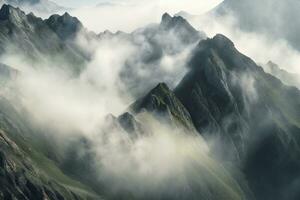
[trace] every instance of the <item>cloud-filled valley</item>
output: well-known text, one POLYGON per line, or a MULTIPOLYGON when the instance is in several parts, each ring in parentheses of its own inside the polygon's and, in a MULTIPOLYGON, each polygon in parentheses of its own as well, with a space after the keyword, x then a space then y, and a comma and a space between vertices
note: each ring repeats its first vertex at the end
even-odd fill
MULTIPOLYGON (((81 6, 70 9, 59 6, 54 10, 37 10, 35 4, 26 3, 26 8, 23 4, 3 5, 0 12, 0 182, 4 184, 0 191, 0 199, 190 199, 220 200, 225 199, 299 199, 300 162, 300 129, 299 52, 294 43, 282 34, 272 34, 259 28, 250 31, 241 25, 243 17, 233 12, 246 10, 230 8, 232 1, 226 0, 215 8, 219 1, 184 2, 156 1, 152 2, 129 0, 100 3, 96 6, 81 6), (178 12, 185 9, 193 14, 178 12), (221 9, 224 5, 230 12, 226 12, 221 9)), ((260 13, 260 9, 253 9, 253 13, 260 13)), ((266 26, 264 30, 272 30, 266 26)))

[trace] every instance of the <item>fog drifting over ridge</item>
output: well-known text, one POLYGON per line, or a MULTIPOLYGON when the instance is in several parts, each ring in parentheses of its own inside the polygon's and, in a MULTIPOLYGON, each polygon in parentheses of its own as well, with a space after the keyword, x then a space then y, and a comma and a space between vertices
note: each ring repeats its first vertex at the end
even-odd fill
POLYGON ((270 60, 278 64, 281 68, 286 70, 290 72, 300 74, 299 68, 300 58, 300 53, 286 42, 284 39, 280 40, 275 40, 272 38, 268 37, 268 35, 256 33, 248 33, 243 31, 239 29, 234 26, 234 20, 229 15, 229 18, 212 20, 208 17, 209 18, 199 18, 194 21, 193 19, 189 20, 195 27, 203 27, 203 31, 207 33, 209 37, 211 37, 218 33, 221 33, 231 38, 234 42, 237 48, 242 52, 252 58, 260 65, 264 66, 270 60))
MULTIPOLYGON (((222 17, 217 17, 211 13, 205 13, 222 1, 209 2, 205 1, 195 2, 191 1, 182 6, 180 1, 176 4, 172 4, 168 1, 155 1, 150 3, 144 2, 138 3, 134 1, 117 1, 106 4, 102 4, 95 8, 90 7, 74 10, 74 15, 79 17, 83 15, 82 21, 89 29, 98 31, 109 30, 114 31, 123 30, 130 32, 138 27, 144 26, 146 24, 159 21, 160 17, 164 12, 168 12, 171 14, 175 14, 181 11, 187 11, 188 15, 181 13, 183 17, 187 18, 190 23, 197 29, 205 32, 210 37, 212 37, 218 33, 221 33, 227 36, 233 40, 239 50, 255 60, 259 64, 263 66, 270 60, 278 64, 280 68, 284 69, 292 73, 300 74, 299 68, 300 58, 300 52, 292 46, 283 38, 274 37, 268 33, 264 32, 248 32, 238 27, 238 21, 235 17, 228 14, 222 17), (98 22, 92 20, 94 17, 98 19, 98 15, 100 19, 108 19, 108 23, 102 21, 101 25, 97 24, 98 22), (129 13, 125 11, 130 9, 130 15, 110 15, 113 13, 129 13), (137 18, 131 16, 141 16, 137 18), (112 10, 116 12, 107 12, 112 10), (109 23, 111 19, 113 23, 109 23), (194 10, 190 8, 191 6, 194 10)), ((261 17, 261 9, 252 9, 253 14, 252 17, 257 16, 259 21, 265 19, 261 17)), ((273 17, 274 26, 278 26, 275 30, 279 30, 279 26, 284 23, 282 19, 273 17)), ((289 30, 282 30, 284 35, 288 35, 289 30)), ((267 6, 266 8, 266 12, 271 12, 267 6)))
POLYGON ((186 21, 180 17, 174 18, 168 15, 164 15, 162 23, 148 26, 139 29, 130 35, 122 33, 114 34, 107 32, 90 39, 88 34, 83 29, 77 36, 73 43, 90 57, 78 75, 72 74, 72 62, 54 57, 39 55, 38 59, 31 59, 22 51, 16 51, 16 47, 8 50, 1 58, 2 62, 18 69, 20 73, 17 79, 13 81, 13 94, 10 100, 17 107, 26 113, 27 120, 45 134, 49 134, 58 144, 59 149, 66 151, 71 147, 79 154, 79 158, 92 155, 90 159, 83 162, 92 165, 96 172, 91 176, 101 186, 105 188, 106 194, 117 198, 128 193, 138 199, 150 196, 154 199, 168 197, 175 199, 196 199, 200 196, 204 198, 208 196, 225 196, 229 199, 238 199, 244 195, 239 185, 221 163, 213 158, 207 145, 202 136, 194 133, 187 133, 179 128, 151 118, 152 116, 137 115, 137 121, 145 125, 150 133, 133 138, 121 128, 115 124, 107 129, 107 116, 111 114, 118 116, 126 111, 130 104, 161 82, 166 82, 172 90, 186 73, 189 60, 195 47, 205 36, 202 32, 198 32, 188 25, 186 21), (72 143, 83 138, 89 144, 87 149, 72 143), (211 192, 216 188, 217 192, 211 192))
POLYGON ((81 149, 80 145, 76 149, 83 156, 90 152, 94 157, 88 162, 96 168, 96 176, 92 177, 106 189, 107 195, 117 198, 121 195, 129 193, 137 198, 168 196, 178 199, 200 195, 222 195, 218 193, 212 194, 207 191, 207 187, 213 188, 219 187, 220 192, 227 187, 232 188, 225 195, 231 197, 239 197, 242 193, 238 185, 225 170, 221 164, 211 158, 207 145, 200 135, 190 135, 160 122, 150 116, 141 115, 137 119, 145 124, 150 134, 133 139, 124 130, 117 127, 106 129, 108 124, 106 120, 108 114, 112 113, 117 116, 123 112, 134 99, 130 96, 126 96, 121 93, 122 82, 118 74, 125 61, 130 54, 138 55, 130 44, 118 41, 118 45, 114 45, 118 52, 104 44, 99 44, 94 58, 87 66, 87 70, 82 73, 80 77, 72 77, 67 72, 53 66, 53 60, 37 69, 33 69, 28 61, 20 60, 16 55, 7 58, 6 63, 16 66, 21 66, 21 74, 13 85, 19 93, 10 100, 28 113, 28 118, 35 126, 47 131, 52 137, 57 139, 62 146, 68 146, 77 138, 85 137, 90 142, 89 149, 81 149), (173 190, 180 191, 179 197, 173 190))
POLYGON ((141 77, 138 83, 133 83, 141 86, 144 93, 151 89, 160 82, 174 82, 173 88, 186 72, 185 66, 189 57, 189 53, 195 44, 185 45, 172 30, 166 30, 156 25, 137 31, 132 38, 128 39, 126 35, 116 36, 109 34, 101 39, 93 39, 93 49, 85 39, 85 32, 80 32, 75 42, 83 51, 90 53, 90 59, 81 73, 76 77, 65 67, 63 62, 54 58, 43 57, 43 59, 31 60, 21 51, 10 50, 0 57, 3 62, 18 69, 20 74, 12 85, 13 90, 9 100, 27 114, 28 120, 33 126, 45 131, 61 145, 61 149, 67 148, 71 143, 84 137, 90 144, 87 149, 79 147, 74 149, 84 155, 92 153, 93 157, 89 162, 94 166, 97 176, 92 177, 107 188, 107 195, 115 194, 116 196, 129 193, 138 198, 150 195, 154 197, 169 196, 180 199, 173 191, 181 188, 183 196, 197 196, 199 189, 203 190, 203 195, 210 195, 205 187, 194 188, 188 184, 194 181, 200 186, 205 182, 212 188, 215 184, 221 188, 227 187, 216 174, 220 174, 234 191, 228 192, 227 196, 239 196, 241 191, 229 174, 225 174, 222 166, 210 157, 208 147, 200 135, 187 134, 180 130, 146 116, 139 116, 139 120, 148 127, 149 134, 133 138, 121 128, 114 124, 112 129, 105 129, 109 124, 106 117, 110 114, 117 116, 123 113, 137 97, 132 95, 127 88, 127 84, 121 76, 123 69, 131 67, 130 78, 141 77), (202 174, 208 176, 196 181, 194 177, 202 174), (121 184, 129 178, 130 182, 126 184, 121 184), (156 56, 156 48, 161 53, 156 56), (173 182, 174 178, 181 182, 173 182), (189 170, 194 168, 197 172, 189 170))
POLYGON ((297 43, 291 43, 291 38, 296 35, 295 33, 298 27, 298 21, 296 20, 298 13, 295 9, 299 3, 297 0, 291 0, 286 2, 269 0, 261 1, 248 1, 244 0, 240 1, 230 0, 226 0, 207 14, 203 15, 191 15, 188 13, 180 13, 179 15, 186 17, 193 26, 204 31, 209 37, 213 37, 216 33, 222 33, 231 39, 239 50, 256 61, 260 65, 264 66, 270 60, 278 64, 280 68, 287 70, 289 72, 300 74, 299 68, 300 58, 300 54, 297 47, 297 43), (296 27, 288 27, 293 18, 296 22, 292 24, 296 27))
POLYGON ((116 0, 114 1, 104 1, 95 6, 80 7, 72 11, 71 10, 71 14, 78 17, 88 29, 92 30, 96 32, 102 32, 106 30, 109 30, 113 32, 120 31, 131 32, 136 29, 145 26, 146 24, 158 22, 163 14, 163 13, 168 12, 171 14, 177 13, 183 10, 186 11, 197 14, 204 13, 208 11, 222 1, 220 0, 209 0, 211 1, 202 0, 198 1, 194 0, 187 0, 185 1, 181 0, 177 1, 169 0, 156 0, 152 1, 140 0, 116 0))
MULTIPOLYGON (((191 54, 201 39, 207 38, 202 33, 191 43, 184 43, 179 36, 183 33, 175 29, 168 30, 157 24, 145 26, 153 18, 145 19, 141 18, 141 22, 132 23, 130 29, 143 24, 141 28, 129 34, 120 32, 116 34, 105 32, 90 39, 84 30, 77 35, 74 45, 89 55, 89 59, 80 73, 76 77, 65 68, 65 63, 60 60, 46 57, 40 60, 29 60, 22 51, 7 52, 0 59, 5 63, 20 70, 20 76, 14 82, 13 88, 18 92, 12 96, 11 100, 25 110, 28 116, 28 120, 41 129, 52 135, 65 146, 73 145, 72 140, 85 138, 90 146, 86 149, 76 149, 84 156, 89 153, 93 155, 91 163, 96 169, 97 176, 93 177, 107 188, 107 195, 131 194, 136 198, 141 198, 149 195, 168 196, 179 199, 183 197, 172 192, 177 191, 184 196, 197 199, 199 195, 204 198, 211 195, 222 196, 222 189, 226 188, 228 199, 241 199, 243 192, 231 175, 218 160, 214 160, 207 144, 215 142, 213 136, 210 141, 204 141, 201 135, 187 134, 183 131, 145 114, 136 116, 136 120, 147 127, 149 134, 134 138, 119 126, 113 123, 119 115, 126 111, 130 104, 161 82, 166 82, 172 90, 187 72, 191 54), (112 117, 112 128, 107 120, 108 116, 112 117)), ((299 57, 298 52, 283 41, 270 41, 266 36, 253 33, 249 34, 235 28, 231 25, 235 23, 231 18, 220 20, 201 16, 189 19, 198 30, 204 30, 210 38, 217 33, 222 33, 232 38, 238 49, 247 55, 262 63, 271 60, 290 70, 297 66, 299 57)), ((235 86, 240 86, 245 94, 241 94, 246 106, 257 103, 259 96, 255 88, 255 79, 246 73, 237 75, 233 80, 235 86)), ((149 12, 154 8, 150 6, 150 10, 145 10, 138 8, 133 8, 131 15, 139 15, 141 11, 149 12)), ((116 13, 131 9, 127 5, 111 13, 116 13)), ((176 18, 180 25, 186 26, 184 19, 176 18)), ((86 21, 101 23, 101 20, 87 18, 86 21)), ((167 22, 172 21, 172 16, 163 15, 167 22)), ((75 64, 65 62, 70 66, 75 64)), ((227 148, 220 145, 220 149, 227 148)), ((245 110, 251 110, 250 106, 245 110)), ((175 26, 179 25, 170 23, 175 26)))
MULTIPOLYGON (((96 5, 91 4, 87 6, 79 5, 74 9, 68 9, 68 12, 77 17, 81 20, 86 28, 97 33, 107 30, 114 32, 120 31, 131 32, 150 23, 154 23, 159 21, 163 13, 168 12, 172 14, 180 13, 183 17, 187 18, 192 25, 199 30, 204 31, 209 37, 213 37, 215 34, 220 33, 226 35, 233 40, 239 50, 255 60, 263 66, 270 60, 277 64, 282 68, 290 72, 300 74, 298 65, 300 54, 285 38, 278 38, 277 35, 289 35, 290 29, 280 29, 286 18, 275 17, 271 9, 274 3, 268 1, 263 4, 264 8, 259 8, 259 3, 253 8, 254 3, 247 3, 253 6, 249 8, 251 11, 251 19, 256 16, 261 30, 264 30, 262 25, 267 24, 266 29, 270 24, 270 20, 264 17, 271 13, 274 29, 277 30, 274 37, 266 32, 256 32, 255 30, 248 32, 241 28, 235 16, 230 15, 231 12, 221 17, 216 17, 213 12, 207 13, 210 9, 215 8, 218 4, 222 5, 220 0, 210 1, 197 1, 191 0, 187 2, 176 1, 176 3, 168 0, 164 1, 158 0, 149 2, 147 1, 125 0, 117 0, 113 1, 104 1, 100 2, 96 5), (263 9, 267 13, 262 13, 263 9)), ((289 5, 284 4, 282 8, 278 9, 278 14, 284 13, 289 9, 289 5)), ((45 18, 50 14, 37 13, 36 14, 45 18)), ((28 13, 31 9, 27 6, 26 10, 28 13)), ((245 9, 243 6, 241 12, 245 9)))

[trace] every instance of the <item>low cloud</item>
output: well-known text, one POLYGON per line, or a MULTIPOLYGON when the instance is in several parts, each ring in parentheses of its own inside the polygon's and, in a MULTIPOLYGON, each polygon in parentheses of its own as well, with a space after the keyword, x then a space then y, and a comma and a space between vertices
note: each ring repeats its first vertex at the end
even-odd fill
POLYGON ((145 25, 146 24, 154 23, 159 21, 163 13, 168 12, 171 14, 177 13, 183 10, 188 11, 192 13, 202 13, 207 11, 212 8, 220 2, 220 0, 206 1, 186 0, 188 1, 178 0, 180 1, 164 0, 156 0, 152 1, 138 0, 117 0, 115 1, 111 1, 103 2, 97 6, 80 7, 80 8, 71 11, 72 14, 80 19, 87 28, 96 32, 102 32, 108 30, 115 32, 120 30, 127 32, 131 32, 136 29, 145 25))
POLYGON ((265 65, 270 60, 277 64, 282 68, 290 72, 300 74, 299 68, 300 58, 300 53, 294 48, 283 38, 279 39, 269 35, 265 33, 251 32, 247 32, 239 28, 237 19, 230 15, 223 16, 219 18, 213 15, 207 14, 208 15, 191 16, 187 16, 190 23, 195 27, 200 30, 204 31, 209 37, 213 37, 215 34, 220 33, 225 35, 233 41, 237 49, 257 62, 261 66, 265 65))

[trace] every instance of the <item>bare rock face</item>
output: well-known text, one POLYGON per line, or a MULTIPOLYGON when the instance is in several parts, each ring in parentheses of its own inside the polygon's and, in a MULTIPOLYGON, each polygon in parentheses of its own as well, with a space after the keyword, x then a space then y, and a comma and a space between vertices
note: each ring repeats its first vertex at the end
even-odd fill
POLYGON ((79 20, 75 17, 70 16, 68 13, 65 13, 65 14, 61 16, 59 15, 54 15, 50 16, 50 18, 46 20, 46 24, 55 32, 56 32, 61 39, 65 40, 74 38, 79 31, 83 28, 83 26, 79 20))
MULTIPOLYGON (((264 72, 254 61, 238 52, 231 41, 223 35, 218 35, 213 38, 201 41, 195 51, 190 63, 190 70, 175 90, 176 95, 189 112, 197 130, 207 138, 215 138, 216 143, 213 149, 220 154, 223 159, 236 160, 244 171, 252 189, 259 199, 285 199, 281 195, 299 179, 300 170, 295 170, 299 164, 299 153, 300 111, 300 92, 295 88, 286 86, 278 79, 264 72), (265 177, 262 181, 253 177, 265 177), (284 169, 294 169, 291 171, 281 171, 284 169), (284 181, 280 181, 284 177, 289 177, 284 181)), ((300 193, 292 194, 298 196, 300 193)))
POLYGON ((187 20, 180 16, 176 16, 172 17, 167 13, 165 13, 162 17, 161 24, 160 22, 160 27, 161 29, 166 31, 170 31, 170 30, 180 38, 181 38, 182 42, 185 43, 194 43, 198 40, 204 36, 205 38, 204 34, 198 31, 193 27, 191 26, 187 20))
POLYGON ((4 4, 8 4, 15 7, 20 7, 18 8, 24 9, 29 12, 37 12, 43 14, 53 14, 58 12, 65 11, 68 9, 61 6, 60 6, 53 2, 49 0, 0 0, 0 5, 4 4))
MULTIPOLYGON (((128 60, 121 74, 125 85, 143 95, 134 102, 126 112, 117 117, 109 115, 104 122, 103 130, 99 130, 104 137, 113 132, 121 132, 125 142, 132 142, 139 135, 147 134, 146 122, 140 121, 139 116, 146 113, 157 119, 160 123, 170 125, 172 130, 186 133, 201 134, 211 146, 211 155, 225 163, 223 167, 209 157, 207 160, 209 164, 196 162, 184 163, 185 169, 192 172, 183 177, 183 182, 187 180, 186 187, 179 187, 179 191, 171 191, 166 183, 161 193, 138 193, 140 197, 130 193, 119 193, 116 199, 200 199, 256 199, 260 200, 271 199, 299 199, 300 161, 300 91, 296 88, 285 85, 278 79, 267 73, 252 60, 238 51, 233 42, 223 35, 219 34, 210 39, 196 30, 183 18, 164 14, 161 23, 138 30, 130 34, 105 32, 92 39, 104 39, 116 37, 125 38, 136 46, 147 44, 147 50, 128 60), (164 81, 157 80, 164 77, 160 70, 153 68, 156 73, 145 73, 141 76, 136 75, 136 63, 148 67, 156 66, 160 62, 164 55, 173 56, 194 47, 187 72, 174 90, 170 89, 164 81), (237 169, 235 177, 226 170, 228 166, 237 169), (152 83, 143 87, 146 80, 152 83)), ((110 197, 115 194, 107 194, 114 189, 97 179, 99 174, 94 165, 95 156, 92 150, 92 141, 84 136, 74 139, 66 149, 65 157, 56 154, 58 150, 47 138, 36 133, 24 114, 15 110, 12 102, 0 97, 0 199, 51 199, 55 200, 70 199, 101 199, 98 195, 106 194, 110 197), (97 195, 91 188, 98 191, 97 195)), ((66 13, 62 16, 54 15, 45 20, 24 12, 9 5, 3 5, 0 11, 0 54, 4 53, 9 44, 14 50, 24 52, 30 60, 48 56, 52 58, 66 58, 74 71, 79 70, 87 60, 72 43, 77 33, 84 28, 78 19, 66 13)), ((12 80, 17 72, 8 66, 0 64, 0 81, 12 80)), ((176 177, 170 177, 171 183, 177 184, 176 177)), ((272 70, 276 69, 273 65, 272 70)))
POLYGON ((88 187, 81 184, 63 172, 56 161, 50 159, 47 150, 47 144, 43 145, 43 140, 40 135, 36 135, 31 127, 26 121, 25 117, 15 109, 13 105, 3 97, 1 97, 0 104, 0 177, 0 199, 9 199, 40 200, 44 199, 55 200, 71 199, 69 200, 88 199, 102 199, 90 189, 88 187), (36 146, 37 142, 42 145, 40 147, 36 146))
POLYGON ((86 58, 73 46, 68 42, 66 42, 64 37, 70 36, 70 40, 72 40, 71 36, 75 36, 81 24, 77 19, 66 14, 63 16, 54 15, 47 20, 43 20, 32 13, 27 14, 18 8, 12 7, 14 6, 4 4, 0 10, 0 45, 0 54, 2 54, 9 50, 24 54, 25 54, 28 59, 34 61, 41 59, 41 56, 54 60, 63 60, 73 66, 73 70, 70 71, 78 72, 83 68, 83 64, 86 62, 86 58), (57 21, 49 19, 57 19, 57 21), (7 49, 8 46, 11 49, 7 49))
POLYGON ((133 104, 131 105, 130 109, 133 113, 137 114, 146 111, 154 114, 155 116, 164 120, 168 123, 175 125, 179 125, 179 127, 183 127, 191 132, 195 131, 194 125, 193 125, 190 114, 165 83, 160 83, 146 95, 142 98, 138 100, 133 104))
POLYGON ((23 150, 18 147, 18 145, 9 138, 7 136, 5 132, 1 130, 0 133, 0 181, 1 185, 0 192, 0 197, 3 199, 47 199, 51 200, 70 199, 78 199, 82 198, 71 191, 70 191, 54 181, 50 180, 46 182, 46 177, 39 173, 31 163, 31 160, 28 158, 23 150))

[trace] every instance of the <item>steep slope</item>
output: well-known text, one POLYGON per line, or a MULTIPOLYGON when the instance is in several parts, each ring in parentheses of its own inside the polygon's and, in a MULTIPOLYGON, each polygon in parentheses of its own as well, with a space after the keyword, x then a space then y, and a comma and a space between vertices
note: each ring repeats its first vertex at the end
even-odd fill
POLYGON ((0 5, 7 4, 14 6, 14 7, 18 7, 26 11, 31 12, 36 12, 42 14, 53 14, 58 12, 65 11, 68 9, 63 7, 62 7, 51 1, 47 0, 0 0, 0 5))
MULTIPOLYGON (((105 124, 97 138, 93 138, 93 140, 104 138, 97 146, 108 149, 110 140, 114 141, 113 144, 115 147, 117 141, 122 140, 118 145, 122 152, 114 152, 118 155, 110 155, 109 157, 114 157, 116 156, 117 160, 125 154, 125 160, 129 160, 130 173, 126 174, 127 161, 123 161, 124 168, 118 169, 117 176, 113 174, 107 179, 105 172, 107 169, 102 165, 97 170, 92 163, 96 163, 94 159, 102 160, 101 156, 96 158, 92 149, 93 141, 88 139, 79 141, 70 146, 76 147, 68 155, 69 159, 65 168, 70 171, 70 170, 85 183, 103 194, 103 196, 109 199, 191 199, 207 199, 211 200, 228 199, 254 199, 251 193, 242 177, 237 177, 225 169, 222 164, 212 158, 208 152, 202 146, 204 141, 196 132, 188 112, 170 89, 164 83, 160 83, 143 97, 132 104, 128 110, 132 113, 126 112, 118 117, 109 114, 106 119, 105 124), (176 160, 184 159, 184 162, 178 162, 178 166, 173 166, 167 171, 172 175, 166 177, 162 169, 158 166, 152 166, 152 162, 151 157, 155 155, 155 150, 152 148, 153 154, 149 153, 146 158, 149 159, 149 170, 146 174, 147 180, 145 181, 141 176, 139 155, 143 155, 145 144, 156 139, 157 137, 159 144, 154 143, 156 148, 158 148, 162 155, 171 151, 169 145, 176 140, 176 160), (131 178, 127 185, 123 184, 123 176, 131 178), (149 175, 157 176, 157 173, 162 175, 157 180, 149 175), (165 143, 163 138, 167 136, 172 139, 165 143), (130 150, 136 151, 135 147, 139 149, 137 155, 130 150), (156 119, 155 122, 148 116, 152 116, 156 119), (170 130, 164 128, 164 126, 170 126, 170 130), (152 175, 152 167, 156 172, 152 175), (133 160, 131 153, 133 153, 135 159, 133 160), (87 177, 95 177, 92 179, 87 179, 87 177), (82 146, 87 150, 83 151, 82 146), (81 152, 87 152, 87 155, 81 152), (164 131, 172 131, 169 133, 164 131), (176 171, 179 167, 180 171, 176 171)), ((105 160, 110 160, 103 155, 105 160)), ((169 157, 165 159, 173 159, 169 157)))
POLYGON ((65 63, 71 69, 73 65, 74 71, 79 71, 85 61, 84 57, 78 53, 68 44, 63 41, 60 37, 62 33, 60 32, 54 32, 51 27, 47 25, 47 23, 40 18, 35 17, 32 13, 27 15, 19 9, 6 4, 2 6, 0 13, 0 54, 7 54, 13 56, 17 54, 21 57, 24 56, 28 62, 34 63, 39 60, 39 63, 48 62, 48 60, 52 60, 52 64, 65 63))
MULTIPOLYGON (((284 85, 281 81, 263 71, 254 61, 238 52, 233 43, 223 35, 217 35, 213 38, 204 40, 205 35, 192 27, 185 19, 164 14, 160 24, 148 26, 129 34, 120 32, 113 34, 108 31, 98 36, 93 35, 95 40, 130 42, 139 50, 125 62, 120 75, 124 81, 125 92, 133 93, 137 96, 143 96, 131 105, 127 112, 117 117, 110 115, 92 139, 84 136, 72 137, 71 142, 63 146, 66 151, 62 153, 55 142, 45 136, 49 130, 35 130, 27 120, 29 117, 15 108, 13 102, 3 97, 0 102, 0 184, 0 198, 37 199, 100 199, 99 194, 112 199, 207 199, 211 200, 228 199, 255 199, 248 188, 246 179, 257 199, 299 199, 300 162, 300 93, 298 89, 284 85), (173 58, 193 49, 188 72, 173 92, 164 82, 151 89, 154 85, 165 80, 165 74, 158 67, 165 56, 173 58), (158 152, 153 168, 142 170, 141 177, 139 165, 140 152, 133 152, 134 162, 129 159, 133 150, 140 149, 150 141, 160 144, 151 146, 150 150, 142 160, 143 168, 153 153, 158 152), (167 177, 162 178, 164 169, 159 168, 164 153, 174 159, 181 158, 180 162, 176 162, 166 165, 167 177), (116 164, 125 168, 109 174, 112 178, 106 175, 116 164), (107 165, 97 165, 102 156, 109 161, 107 165), (154 116, 154 128, 149 128, 150 120, 147 115, 154 116), (207 152, 207 144, 211 145, 212 152, 207 152), (118 153, 115 160, 110 160, 114 153, 118 153), (151 182, 151 177, 158 175, 158 179, 151 182), (160 135, 172 140, 166 142, 160 135), (172 153, 168 154, 170 144, 172 153), (202 136, 206 139, 204 143, 202 136)), ((82 24, 75 18, 66 13, 62 16, 54 15, 45 21, 31 14, 27 15, 19 9, 4 5, 0 11, 0 53, 21 52, 34 61, 48 56, 54 64, 55 59, 66 61, 74 71, 81 71, 85 58, 73 41, 77 33, 83 29, 82 24)), ((0 81, 5 83, 19 73, 8 66, 0 64, 0 81)), ((179 75, 170 72, 169 78, 180 77, 184 70, 179 75)))
POLYGON ((59 200, 68 199, 73 200, 101 199, 94 191, 63 172, 60 168, 58 160, 60 154, 57 150, 56 143, 49 142, 52 138, 46 136, 45 133, 33 127, 22 108, 13 97, 17 93, 10 91, 15 89, 13 83, 22 76, 22 72, 3 64, 0 64, 0 186, 0 199, 44 199, 59 200))
POLYGON ((74 39, 74 38, 79 31, 83 29, 83 26, 81 22, 75 17, 70 16, 68 13, 65 13, 65 14, 61 16, 59 15, 54 15, 50 16, 50 18, 45 21, 48 26, 63 40, 70 39, 68 40, 74 39))
POLYGON ((187 22, 184 18, 180 16, 176 16, 172 17, 167 13, 165 13, 162 17, 162 19, 160 25, 160 29, 164 30, 165 31, 169 31, 171 30, 182 42, 183 43, 189 44, 194 43, 206 34, 201 33, 198 31, 187 22))
MULTIPOLYGON (((286 86, 277 79, 266 73, 249 58, 238 52, 231 41, 223 35, 216 35, 213 39, 201 41, 195 51, 190 63, 190 71, 175 90, 176 95, 190 113, 197 130, 209 140, 214 141, 213 147, 216 153, 221 155, 222 159, 236 160, 240 163, 254 192, 259 199, 288 199, 292 196, 286 197, 288 189, 294 187, 295 182, 300 178, 299 161, 300 152, 299 148, 300 140, 299 136, 300 130, 300 92, 295 88, 286 86)), ((298 197, 299 193, 288 194, 298 197)))
POLYGON ((133 115, 127 112, 123 113, 125 114, 120 115, 117 119, 117 121, 120 125, 127 133, 135 136, 147 134, 147 132, 145 128, 139 121, 137 121, 133 115))
MULTIPOLYGON (((1 130, 0 135, 0 184, 1 182, 0 195, 0 199, 49 199, 53 200, 64 199, 101 199, 92 192, 87 189, 79 183, 67 177, 49 160, 38 153, 31 149, 28 153, 33 154, 39 159, 38 162, 43 162, 43 167, 38 168, 32 164, 32 161, 26 153, 15 143, 9 138, 5 132, 1 130)), ((28 143, 28 141, 24 141, 24 143, 28 143)), ((23 140, 19 138, 18 140, 23 140)))
POLYGON ((64 199, 101 199, 92 190, 64 174, 59 168, 57 164, 48 157, 46 146, 50 145, 46 143, 42 139, 31 127, 25 119, 27 118, 14 108, 7 99, 1 97, 0 104, 0 177, 0 181, 1 185, 0 190, 0 198, 7 199, 49 199, 53 200, 64 199))
POLYGON ((144 97, 138 100, 130 106, 130 109, 133 113, 138 114, 144 111, 152 113, 157 117, 161 119, 166 121, 166 123, 169 123, 179 127, 183 127, 187 129, 187 131, 191 132, 195 131, 195 129, 191 119, 190 115, 186 109, 177 98, 174 94, 168 87, 165 83, 160 83, 144 97))
MULTIPOLYGON (((121 198, 127 199, 129 198, 138 199, 208 199, 212 200, 225 199, 253 199, 252 195, 244 181, 239 177, 235 177, 224 168, 219 162, 215 160, 203 149, 195 155, 185 149, 187 156, 185 166, 179 174, 174 174, 170 177, 171 181, 168 186, 162 185, 161 188, 156 188, 154 192, 152 187, 147 191, 142 190, 132 194, 127 194, 126 190, 112 197, 116 199, 121 198), (175 185, 171 182, 173 178, 178 180, 175 185), (172 188, 178 188, 173 191, 172 188)), ((174 138, 182 134, 183 144, 185 139, 191 138, 193 142, 190 143, 192 149, 194 143, 201 146, 203 141, 201 137, 197 134, 190 115, 186 109, 164 82, 160 83, 143 97, 139 99, 130 106, 129 111, 133 114, 125 113, 117 118, 111 116, 113 127, 121 127, 125 129, 127 133, 138 133, 142 138, 155 137, 155 132, 159 132, 163 126, 170 126, 174 138), (153 123, 146 115, 151 115, 157 120, 156 129, 149 128, 149 123, 153 123)), ((180 160, 183 155, 179 154, 181 146, 178 143, 178 156, 180 160)), ((168 151, 168 146, 165 150, 162 146, 161 152, 168 151)), ((132 142, 136 142, 134 136, 132 142)), ((156 184, 161 185, 160 180, 156 184)), ((167 178, 166 183, 170 182, 167 178)))

